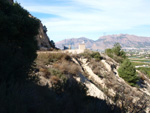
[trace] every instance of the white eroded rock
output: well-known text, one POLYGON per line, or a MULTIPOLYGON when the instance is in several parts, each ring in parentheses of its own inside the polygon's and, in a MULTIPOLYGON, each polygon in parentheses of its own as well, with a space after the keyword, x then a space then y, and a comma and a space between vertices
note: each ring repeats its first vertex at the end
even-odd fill
POLYGON ((101 61, 109 72, 111 71, 111 67, 105 60, 101 60, 101 61))
POLYGON ((76 80, 83 83, 84 84, 86 84, 84 85, 88 88, 87 95, 88 95, 99 98, 99 99, 103 99, 104 100, 106 96, 105 94, 92 83, 85 77, 84 77, 80 72, 79 77, 75 77, 76 80))

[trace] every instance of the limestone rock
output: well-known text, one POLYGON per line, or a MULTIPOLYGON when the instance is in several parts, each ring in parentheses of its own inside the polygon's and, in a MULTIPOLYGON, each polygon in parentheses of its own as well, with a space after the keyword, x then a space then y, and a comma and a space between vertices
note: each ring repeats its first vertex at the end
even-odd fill
MULTIPOLYGON (((36 37, 38 45, 39 50, 49 50, 51 48, 55 48, 51 42, 50 41, 46 33, 47 31, 46 27, 44 26, 43 25, 39 19, 40 28, 39 26, 39 33, 36 37)), ((9 3, 13 4, 14 2, 14 0, 8 0, 9 3)), ((29 15, 29 17, 34 18, 36 18, 31 15, 29 15)))
POLYGON ((42 25, 41 21, 40 24, 39 33, 36 37, 38 44, 39 50, 47 50, 53 47, 52 46, 52 45, 46 33, 46 27, 42 25))

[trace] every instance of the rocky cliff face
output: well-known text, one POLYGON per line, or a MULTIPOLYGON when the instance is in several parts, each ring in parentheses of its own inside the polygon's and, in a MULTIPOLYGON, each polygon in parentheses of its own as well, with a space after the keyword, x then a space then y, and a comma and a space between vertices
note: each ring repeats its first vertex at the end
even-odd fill
MULTIPOLYGON (((44 27, 40 20, 39 19, 40 28, 39 26, 39 33, 36 37, 38 45, 39 50, 49 50, 51 48, 55 48, 51 42, 50 43, 49 36, 48 38, 46 31, 47 33, 47 30, 45 26, 44 27)), ((13 3, 15 2, 12 0, 8 0, 8 2, 12 4, 13 3)), ((29 17, 34 18, 32 15, 29 15, 29 17)))
POLYGON ((39 50, 47 50, 53 47, 52 46, 52 45, 46 33, 47 31, 46 27, 42 25, 41 21, 40 23, 39 34, 38 34, 36 38, 37 38, 37 39, 39 50))

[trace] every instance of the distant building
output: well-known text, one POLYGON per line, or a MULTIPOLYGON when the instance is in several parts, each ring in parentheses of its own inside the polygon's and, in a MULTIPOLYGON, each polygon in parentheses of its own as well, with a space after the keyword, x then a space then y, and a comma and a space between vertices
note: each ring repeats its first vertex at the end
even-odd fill
POLYGON ((85 50, 86 49, 85 44, 79 44, 79 50, 85 50))
POLYGON ((72 49, 70 44, 68 49, 72 49))
POLYGON ((72 49, 71 45, 69 45, 69 47, 64 46, 64 50, 67 52, 69 52, 75 54, 83 53, 86 48, 84 43, 80 44, 79 43, 78 49, 72 49))
POLYGON ((63 49, 65 50, 68 50, 69 48, 65 46, 64 47, 63 49))
POLYGON ((66 50, 71 50, 71 45, 68 46, 70 47, 64 46, 63 45, 63 49, 66 50))

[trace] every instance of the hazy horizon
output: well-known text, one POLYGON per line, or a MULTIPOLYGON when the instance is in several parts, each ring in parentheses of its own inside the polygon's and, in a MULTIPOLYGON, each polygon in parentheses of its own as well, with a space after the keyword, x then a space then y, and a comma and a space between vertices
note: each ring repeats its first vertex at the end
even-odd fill
POLYGON ((89 39, 95 41, 102 37, 108 36, 119 35, 128 35, 140 37, 146 37, 150 38, 149 36, 143 36, 131 34, 126 34, 120 33, 122 34, 111 34, 100 36, 99 37, 94 39, 85 37, 84 36, 80 37, 71 38, 63 39, 59 41, 56 42, 59 42, 65 40, 75 39, 84 38, 89 39))
POLYGON ((55 41, 56 42, 66 39, 84 37, 94 40, 98 39, 99 37, 104 35, 121 34, 128 34, 133 35, 150 37, 150 31, 149 33, 150 27, 150 14, 149 16, 150 6, 149 8, 150 1, 144 0, 131 0, 133 1, 125 0, 127 1, 117 0, 112 1, 110 0, 56 0, 43 0, 45 1, 39 0, 14 0, 19 3, 26 9, 34 16, 40 19, 44 25, 46 25, 48 31, 47 33, 50 39, 55 41))

